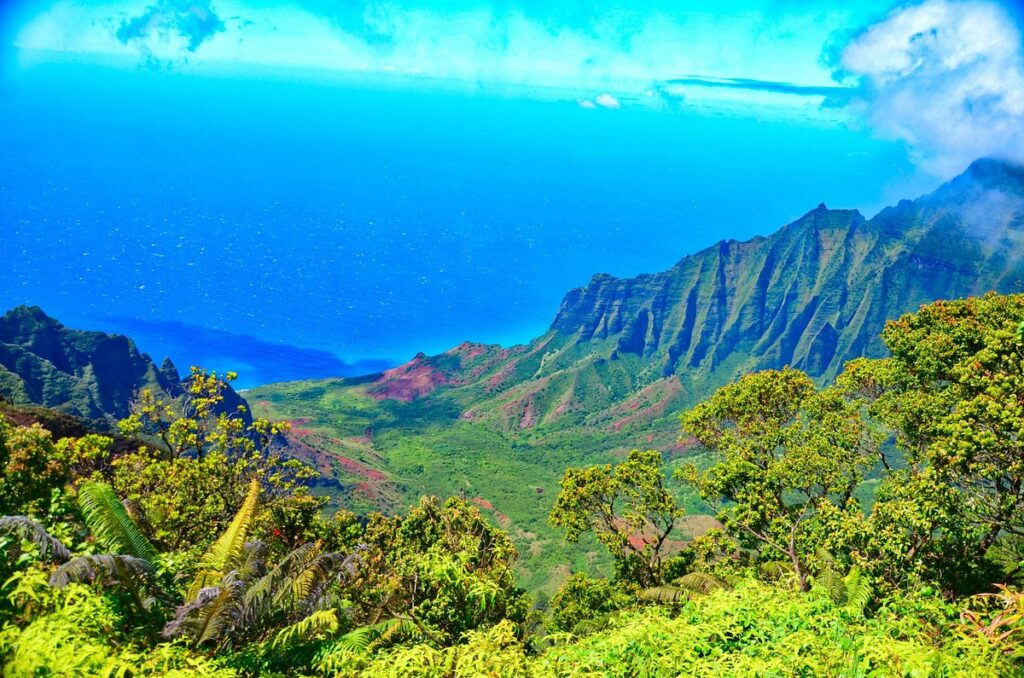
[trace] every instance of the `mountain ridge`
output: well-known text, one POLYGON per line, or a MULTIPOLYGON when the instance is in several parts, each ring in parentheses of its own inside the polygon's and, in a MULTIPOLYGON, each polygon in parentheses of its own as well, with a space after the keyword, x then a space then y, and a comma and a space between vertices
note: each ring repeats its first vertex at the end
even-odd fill
MULTIPOLYGON (((13 308, 0 317, 0 396, 16 405, 38 405, 80 418, 102 430, 111 430, 116 421, 128 416, 131 404, 141 390, 148 388, 174 399, 185 393, 181 376, 170 358, 165 358, 159 365, 147 354, 139 351, 133 340, 123 335, 68 328, 36 306, 23 306, 13 308)), ((227 388, 222 407, 231 412, 246 402, 233 389, 227 388)))
POLYGON ((983 158, 929 194, 884 209, 868 220, 858 210, 830 209, 822 204, 771 234, 742 241, 726 240, 684 257, 666 271, 622 278, 598 272, 584 285, 566 292, 547 332, 526 344, 507 348, 467 342, 438 356, 423 356, 378 376, 371 390, 375 397, 423 398, 440 391, 461 391, 452 397, 466 405, 464 419, 492 419, 504 430, 529 428, 568 416, 575 424, 622 404, 663 380, 677 383, 661 386, 678 407, 690 405, 743 372, 787 366, 803 369, 823 382, 833 378, 851 357, 883 355, 879 334, 885 322, 932 300, 1020 288, 1024 275, 1024 167, 983 158), (420 382, 411 386, 412 372, 420 382))

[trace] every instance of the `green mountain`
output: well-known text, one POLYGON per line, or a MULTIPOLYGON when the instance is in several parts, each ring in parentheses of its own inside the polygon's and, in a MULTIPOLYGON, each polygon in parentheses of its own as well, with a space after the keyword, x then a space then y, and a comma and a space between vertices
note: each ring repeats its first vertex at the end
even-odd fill
MULTIPOLYGON (((420 355, 392 370, 358 379, 336 379, 271 385, 246 392, 258 413, 293 420, 292 449, 338 483, 327 489, 341 506, 395 510, 422 493, 467 495, 510 530, 524 556, 521 565, 530 585, 554 584, 567 570, 600 559, 598 550, 565 548, 545 520, 566 466, 612 460, 634 446, 662 449, 672 465, 688 448, 677 440, 677 413, 747 371, 792 365, 825 381, 836 375, 849 358, 882 353, 879 335, 886 321, 938 298, 953 298, 990 291, 1019 291, 1024 274, 1024 167, 983 159, 930 195, 886 209, 869 220, 854 210, 831 210, 822 205, 774 233, 742 242, 728 240, 684 258, 667 271, 622 280, 602 273, 566 295, 548 331, 527 344, 513 347, 465 343, 437 356, 420 355)), ((695 515, 692 527, 698 532, 708 520, 695 515)), ((703 508, 691 499, 691 513, 703 508)))
MULTIPOLYGON (((178 371, 168 358, 159 366, 147 355, 140 352, 132 340, 124 336, 67 328, 37 307, 18 306, 0 317, 0 397, 18 405, 38 405, 81 418, 102 430, 108 430, 115 421, 128 416, 130 404, 141 389, 148 388, 176 398, 184 393, 178 371)), ((244 401, 232 391, 227 394, 225 407, 233 408, 244 401)))

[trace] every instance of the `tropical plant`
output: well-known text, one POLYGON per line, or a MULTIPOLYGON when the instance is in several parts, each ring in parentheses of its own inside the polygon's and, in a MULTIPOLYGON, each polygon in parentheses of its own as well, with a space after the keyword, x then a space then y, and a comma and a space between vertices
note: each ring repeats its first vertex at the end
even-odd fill
POLYGON ((822 514, 859 508, 853 492, 877 458, 877 442, 854 404, 848 403, 836 389, 817 390, 808 375, 794 369, 752 373, 717 391, 713 396, 682 416, 683 429, 714 454, 715 464, 702 471, 690 463, 677 473, 695 486, 703 499, 719 507, 718 517, 737 540, 764 562, 783 558, 789 562, 801 589, 807 591, 813 558, 824 538, 822 514))
POLYGON ((550 603, 550 630, 556 632, 579 632, 581 623, 599 618, 626 607, 635 601, 635 597, 621 586, 602 578, 592 578, 582 574, 574 574, 557 590, 550 603))
POLYGON ((565 530, 567 541, 576 542, 585 533, 593 533, 608 550, 615 561, 617 575, 643 586, 653 586, 661 583, 665 577, 667 560, 678 551, 678 544, 673 544, 670 540, 676 521, 683 513, 673 494, 666 489, 660 452, 633 450, 624 462, 616 465, 607 464, 579 469, 571 468, 565 471, 561 483, 561 488, 550 514, 550 523, 565 530))

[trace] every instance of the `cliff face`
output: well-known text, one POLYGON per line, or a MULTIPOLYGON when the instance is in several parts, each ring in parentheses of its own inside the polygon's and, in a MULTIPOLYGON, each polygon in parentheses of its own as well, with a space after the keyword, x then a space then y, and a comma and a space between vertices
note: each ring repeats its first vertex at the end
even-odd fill
POLYGON ((836 375, 848 359, 884 353, 879 336, 885 322, 935 299, 960 297, 989 291, 1018 292, 1024 279, 1024 167, 983 159, 932 194, 888 208, 869 220, 853 210, 831 210, 822 205, 771 235, 743 242, 725 241, 683 259, 667 271, 623 280, 603 273, 566 295, 547 333, 525 346, 477 351, 489 358, 486 370, 480 370, 480 359, 455 351, 432 358, 418 357, 417 368, 445 365, 448 387, 465 406, 464 418, 493 419, 509 430, 547 424, 603 423, 615 428, 676 407, 688 406, 746 371, 795 366, 825 381, 836 375), (453 358, 466 369, 452 369, 453 358))
MULTIPOLYGON (((113 422, 128 415, 130 404, 140 390, 147 388, 176 398, 184 392, 178 371, 168 358, 158 367, 148 355, 141 353, 130 339, 124 336, 67 328, 37 307, 19 306, 0 317, 0 396, 16 404, 40 405, 88 420, 100 428, 109 428, 113 422)), ((232 410, 245 401, 233 391, 226 393, 224 406, 232 410)))

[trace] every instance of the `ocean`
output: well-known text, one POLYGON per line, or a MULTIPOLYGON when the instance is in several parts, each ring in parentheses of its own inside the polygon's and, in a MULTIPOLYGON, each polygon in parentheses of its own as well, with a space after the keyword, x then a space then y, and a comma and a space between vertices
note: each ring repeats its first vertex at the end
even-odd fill
POLYGON ((902 146, 838 124, 808 124, 806 120, 712 115, 677 104, 671 112, 626 104, 618 110, 580 107, 572 97, 510 97, 490 87, 428 89, 242 73, 205 77, 150 69, 50 63, 22 70, 0 92, 0 304, 37 304, 69 326, 126 333, 157 360, 168 354, 178 364, 238 370, 242 387, 274 381, 372 372, 408 359, 417 352, 440 352, 464 340, 512 344, 544 332, 564 293, 600 272, 626 276, 666 269, 684 255, 724 239, 765 235, 824 201, 831 207, 861 207, 871 212, 920 183, 902 146))

